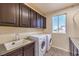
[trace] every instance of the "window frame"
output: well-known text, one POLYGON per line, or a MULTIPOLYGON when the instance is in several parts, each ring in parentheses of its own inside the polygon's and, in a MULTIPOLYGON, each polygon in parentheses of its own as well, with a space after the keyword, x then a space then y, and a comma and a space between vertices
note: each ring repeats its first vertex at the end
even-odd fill
MULTIPOLYGON (((56 32, 53 31, 53 26, 52 28, 52 33, 57 33, 66 34, 67 32, 67 13, 62 13, 64 14, 53 15, 52 18, 55 16, 58 16, 58 24, 57 28, 58 26, 58 31, 56 32), (65 15, 66 16, 65 25, 65 32, 63 33, 64 32, 59 32, 59 16, 62 16, 60 15, 65 15)), ((53 18, 52 20, 51 24, 52 22, 52 27, 53 25, 53 24, 52 21, 53 22, 53 18)))

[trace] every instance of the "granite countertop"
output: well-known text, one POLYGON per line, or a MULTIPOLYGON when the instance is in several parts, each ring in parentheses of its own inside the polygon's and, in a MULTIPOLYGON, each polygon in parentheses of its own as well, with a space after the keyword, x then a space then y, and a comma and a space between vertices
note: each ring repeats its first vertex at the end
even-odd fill
POLYGON ((9 49, 11 50, 6 50, 5 46, 3 45, 5 44, 0 44, 0 56, 10 52, 17 49, 29 44, 34 43, 34 41, 32 40, 27 39, 25 40, 24 41, 22 45, 17 47, 18 48, 9 49), (27 41, 28 41, 28 42, 27 43, 27 41))
POLYGON ((71 37, 71 39, 75 46, 79 49, 79 38, 73 37, 71 37))

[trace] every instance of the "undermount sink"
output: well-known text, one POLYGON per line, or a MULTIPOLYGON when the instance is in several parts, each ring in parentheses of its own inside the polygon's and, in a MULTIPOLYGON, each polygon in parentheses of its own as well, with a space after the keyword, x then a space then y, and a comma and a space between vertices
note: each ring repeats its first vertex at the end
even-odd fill
POLYGON ((23 44, 24 43, 24 39, 21 39, 19 40, 6 43, 4 43, 5 48, 8 50, 15 48, 23 44))

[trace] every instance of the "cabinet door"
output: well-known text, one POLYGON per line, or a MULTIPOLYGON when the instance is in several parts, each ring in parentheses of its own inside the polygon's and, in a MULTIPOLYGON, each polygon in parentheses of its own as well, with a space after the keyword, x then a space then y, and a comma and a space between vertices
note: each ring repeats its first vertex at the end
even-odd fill
POLYGON ((15 26, 18 26, 19 13, 19 4, 13 3, 0 3, 0 25, 15 26))
POLYGON ((78 53, 77 48, 73 43, 74 49, 73 50, 73 54, 74 56, 78 56, 78 53))
POLYGON ((69 39, 69 43, 70 47, 69 45, 70 49, 70 55, 73 56, 79 56, 79 50, 78 49, 71 40, 72 39, 69 39))
POLYGON ((30 27, 30 21, 29 16, 30 10, 26 5, 22 4, 20 4, 20 26, 23 27, 30 27))
POLYGON ((43 28, 46 28, 46 19, 47 18, 43 17, 43 28))
POLYGON ((17 49, 8 53, 2 56, 23 56, 23 50, 24 49, 21 48, 17 49))
POLYGON ((31 9, 30 12, 30 18, 31 24, 31 28, 36 28, 36 12, 35 11, 31 9))
POLYGON ((31 44, 24 46, 24 56, 34 56, 34 43, 31 43, 31 44))
POLYGON ((70 54, 72 56, 74 55, 74 51, 73 53, 74 50, 74 47, 72 42, 70 38, 69 37, 69 42, 70 54))
POLYGON ((79 56, 79 49, 77 49, 77 53, 78 51, 77 56, 79 56))
POLYGON ((43 17, 43 16, 41 16, 40 22, 41 20, 40 25, 42 29, 44 24, 43 17))
POLYGON ((40 14, 37 13, 37 20, 36 24, 37 26, 35 27, 40 28, 41 28, 41 18, 40 14))

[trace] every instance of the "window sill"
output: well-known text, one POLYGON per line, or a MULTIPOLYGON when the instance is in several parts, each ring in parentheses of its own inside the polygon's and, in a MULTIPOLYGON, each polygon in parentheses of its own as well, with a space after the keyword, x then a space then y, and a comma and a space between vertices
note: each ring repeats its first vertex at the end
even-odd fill
POLYGON ((66 31, 65 33, 63 32, 64 33, 58 32, 51 32, 54 34, 66 34, 66 31))

